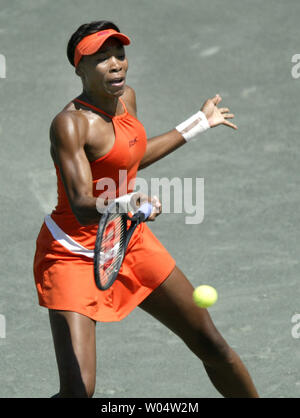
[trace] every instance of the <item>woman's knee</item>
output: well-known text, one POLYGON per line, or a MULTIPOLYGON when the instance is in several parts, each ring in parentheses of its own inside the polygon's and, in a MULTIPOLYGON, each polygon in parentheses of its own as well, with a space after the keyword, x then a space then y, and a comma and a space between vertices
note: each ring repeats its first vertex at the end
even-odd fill
POLYGON ((218 367, 232 364, 234 360, 233 350, 231 348, 221 335, 218 333, 210 335, 205 335, 200 331, 196 331, 194 337, 191 341, 185 342, 189 347, 206 366, 211 367, 218 367))
POLYGON ((88 385, 86 386, 85 386, 84 390, 82 390, 79 388, 74 387, 72 388, 65 388, 60 391, 60 396, 58 397, 75 398, 92 398, 94 394, 94 391, 95 389, 93 385, 88 385))
POLYGON ((93 372, 92 374, 88 372, 86 374, 83 370, 82 377, 84 384, 86 397, 91 398, 92 398, 95 392, 95 376, 93 372))
POLYGON ((72 312, 68 312, 50 311, 50 319, 60 379, 60 397, 92 397, 95 389, 96 371, 95 323, 92 320, 79 314, 72 312))
POLYGON ((94 391, 88 389, 84 391, 78 390, 78 388, 62 388, 59 393, 53 397, 64 398, 92 398, 94 394, 94 391))
POLYGON ((71 373, 67 376, 61 376, 60 383, 60 391, 58 397, 81 398, 92 398, 94 394, 95 390, 95 376, 88 371, 82 370, 80 374, 75 376, 71 373))

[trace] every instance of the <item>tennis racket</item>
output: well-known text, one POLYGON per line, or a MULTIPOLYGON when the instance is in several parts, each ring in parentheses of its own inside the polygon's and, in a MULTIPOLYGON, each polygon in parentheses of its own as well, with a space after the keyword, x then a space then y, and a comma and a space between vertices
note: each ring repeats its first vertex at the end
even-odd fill
POLYGON ((117 277, 125 255, 127 247, 134 231, 139 224, 144 221, 150 216, 153 207, 149 202, 142 204, 138 211, 131 216, 126 213, 120 213, 120 205, 116 202, 112 202, 107 208, 100 220, 97 232, 94 250, 94 276, 97 287, 101 290, 106 290, 113 284, 117 277), (128 229, 128 221, 131 223, 128 229))

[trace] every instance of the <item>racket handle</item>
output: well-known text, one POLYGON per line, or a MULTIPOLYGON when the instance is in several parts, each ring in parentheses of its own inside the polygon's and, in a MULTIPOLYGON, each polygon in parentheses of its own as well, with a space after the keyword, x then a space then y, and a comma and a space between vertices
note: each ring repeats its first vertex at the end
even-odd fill
POLYGON ((152 211, 153 207, 151 203, 147 202, 143 204, 142 204, 138 211, 139 212, 144 214, 145 218, 145 220, 149 217, 152 211))

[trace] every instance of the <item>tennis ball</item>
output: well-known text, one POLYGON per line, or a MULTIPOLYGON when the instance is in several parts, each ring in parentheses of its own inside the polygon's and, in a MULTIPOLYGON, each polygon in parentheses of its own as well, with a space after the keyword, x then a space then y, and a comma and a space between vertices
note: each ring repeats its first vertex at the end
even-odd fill
POLYGON ((201 285, 196 288, 193 293, 193 299, 196 305, 202 308, 206 308, 211 306, 216 302, 218 298, 218 294, 215 288, 211 286, 207 285, 201 285))

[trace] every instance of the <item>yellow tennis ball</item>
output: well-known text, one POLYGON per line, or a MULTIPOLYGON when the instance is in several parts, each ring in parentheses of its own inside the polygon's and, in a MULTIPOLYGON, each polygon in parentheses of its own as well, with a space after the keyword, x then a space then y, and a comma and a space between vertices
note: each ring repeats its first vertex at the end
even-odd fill
POLYGON ((202 308, 206 308, 211 306, 216 302, 218 298, 218 294, 215 288, 211 286, 207 285, 201 285, 196 288, 193 293, 193 299, 197 306, 201 307, 202 308))

